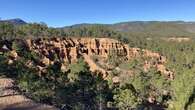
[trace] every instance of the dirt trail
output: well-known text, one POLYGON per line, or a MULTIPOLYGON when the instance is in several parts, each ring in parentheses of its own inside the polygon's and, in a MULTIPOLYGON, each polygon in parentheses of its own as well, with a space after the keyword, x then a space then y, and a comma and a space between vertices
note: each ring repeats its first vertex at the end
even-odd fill
POLYGON ((14 81, 11 79, 5 78, 1 78, 0 76, 0 110, 59 110, 54 107, 48 105, 37 103, 36 103, 22 95, 18 94, 14 89, 14 81))

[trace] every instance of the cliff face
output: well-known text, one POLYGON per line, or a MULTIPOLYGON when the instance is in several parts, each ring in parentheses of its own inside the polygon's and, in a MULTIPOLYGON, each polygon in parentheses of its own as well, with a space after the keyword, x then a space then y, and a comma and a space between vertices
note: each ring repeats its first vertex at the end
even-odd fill
POLYGON ((84 54, 91 56, 92 55, 97 55, 106 58, 114 51, 118 55, 128 56, 128 50, 125 45, 118 41, 112 39, 104 38, 77 38, 79 39, 74 38, 74 39, 69 38, 63 39, 57 38, 53 38, 51 39, 43 39, 31 40, 27 40, 28 47, 36 52, 40 53, 52 61, 54 56, 56 55, 57 57, 65 62, 69 62, 70 63, 75 61, 84 54))
MULTIPOLYGON (((146 61, 144 67, 143 67, 145 72, 146 71, 151 67, 155 67, 159 71, 163 73, 170 78, 173 78, 173 73, 166 68, 163 64, 166 63, 166 58, 158 53, 152 52, 151 51, 137 48, 129 48, 129 46, 119 41, 113 39, 105 38, 46 38, 42 38, 38 39, 34 39, 36 40, 29 39, 25 41, 26 46, 29 50, 34 52, 42 56, 41 63, 42 64, 37 67, 41 70, 45 67, 51 64, 55 64, 54 63, 57 58, 60 62, 66 63, 70 63, 75 62, 82 56, 89 65, 92 71, 94 71, 98 70, 103 73, 103 76, 106 76, 106 71, 95 64, 90 58, 90 56, 94 56, 95 55, 100 57, 104 59, 107 59, 109 55, 114 55, 124 57, 128 60, 135 59, 133 58, 140 57, 146 57, 151 59, 155 59, 156 60, 155 64, 153 61, 153 63, 146 61)), ((10 55, 13 59, 17 59, 17 53, 12 50, 10 55)), ((61 67, 64 68, 66 67, 61 67)))
POLYGON ((159 62, 163 62, 162 63, 166 61, 165 57, 161 56, 159 53, 155 53, 147 50, 142 50, 138 48, 129 48, 129 46, 118 41, 113 39, 105 38, 77 38, 79 39, 74 38, 74 39, 69 38, 63 39, 57 38, 54 38, 50 39, 43 39, 31 40, 27 40, 27 44, 30 49, 38 53, 40 53, 51 60, 52 62, 53 58, 51 57, 57 55, 58 58, 62 59, 66 62, 70 62, 75 61, 81 56, 84 54, 91 56, 92 55, 97 55, 106 58, 108 58, 108 56, 114 53, 115 54, 118 56, 125 56, 129 59, 133 58, 137 56, 144 56, 154 58, 158 58, 159 62))

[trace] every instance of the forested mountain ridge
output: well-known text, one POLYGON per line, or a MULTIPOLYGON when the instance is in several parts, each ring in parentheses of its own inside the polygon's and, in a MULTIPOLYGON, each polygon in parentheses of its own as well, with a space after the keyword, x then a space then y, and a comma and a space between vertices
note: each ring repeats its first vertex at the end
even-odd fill
POLYGON ((0 23, 10 23, 16 25, 23 25, 28 23, 23 20, 19 18, 15 18, 15 19, 1 20, 0 19, 0 23))
MULTIPOLYGON (((191 37, 195 36, 195 22, 176 21, 131 21, 129 22, 125 22, 110 24, 93 24, 87 23, 77 24, 70 26, 61 27, 57 27, 57 29, 62 29, 67 30, 72 29, 83 28, 87 27, 100 26, 104 27, 109 28, 115 31, 124 32, 131 35, 135 35, 140 36, 140 35, 145 36, 160 36, 164 37, 177 36, 186 36, 191 37)), ((23 20, 18 18, 14 19, 6 20, 0 20, 0 22, 4 22, 10 23, 16 25, 24 25, 28 23, 23 20)))
POLYGON ((194 36, 195 34, 195 22, 191 22, 177 21, 134 21, 130 22, 126 22, 111 24, 86 24, 88 23, 74 25, 65 27, 66 28, 76 28, 89 27, 95 25, 101 25, 107 27, 116 31, 128 33, 133 35, 137 35, 150 36, 150 35, 155 36, 161 36, 165 37, 172 36, 194 36))
POLYGON ((131 31, 135 32, 137 28, 137 31, 144 31, 151 30, 156 27, 156 28, 160 28, 158 29, 160 30, 164 28, 169 28, 167 29, 171 28, 182 29, 182 27, 184 31, 185 30, 188 32, 192 32, 192 31, 187 29, 190 27, 193 27, 191 28, 195 27, 195 22, 191 22, 179 21, 134 21, 130 22, 125 22, 113 24, 112 27, 118 30, 120 30, 124 32, 131 31))

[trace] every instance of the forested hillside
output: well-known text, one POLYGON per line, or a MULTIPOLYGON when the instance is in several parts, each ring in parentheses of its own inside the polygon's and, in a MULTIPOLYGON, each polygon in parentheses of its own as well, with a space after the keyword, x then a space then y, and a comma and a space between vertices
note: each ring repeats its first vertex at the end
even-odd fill
POLYGON ((194 36, 195 34, 195 22, 191 22, 177 21, 166 21, 168 22, 162 21, 136 21, 134 22, 125 22, 113 24, 79 24, 71 26, 65 27, 66 28, 79 28, 90 27, 96 25, 101 25, 107 27, 116 31, 128 33, 131 35, 138 36, 151 37, 162 37, 179 36, 194 36))
MULTIPOLYGON (((178 22, 134 22, 114 24, 113 25, 89 24, 78 25, 62 28, 50 28, 45 24, 33 23, 17 25, 10 22, 0 22, 0 73, 1 77, 6 77, 11 78, 16 81, 17 89, 20 93, 38 102, 49 104, 57 107, 63 110, 127 110, 131 109, 146 110, 195 110, 195 56, 194 23, 178 22), (99 51, 97 55, 92 54, 92 55, 86 58, 93 60, 97 66, 102 68, 107 71, 107 76, 103 77, 100 71, 91 71, 83 53, 86 53, 86 44, 79 42, 77 47, 72 40, 74 38, 96 38, 95 41, 99 38, 109 38, 111 42, 113 38, 127 46, 134 51, 134 56, 128 57, 113 49, 118 46, 113 46, 109 53, 106 58, 99 56, 99 51), (75 51, 81 56, 74 62, 64 62, 58 54, 59 52, 57 44, 54 42, 57 42, 61 48, 62 42, 65 49, 79 48, 79 51, 75 51), (159 71, 156 67, 172 72, 174 76, 167 75, 169 76, 164 75, 162 71, 159 71), (46 63, 40 62, 45 56, 52 59, 52 63, 45 59, 46 63), (48 48, 53 50, 51 56, 47 56, 48 48), (33 43, 29 47, 26 42, 26 41, 30 39, 33 43), (37 66, 44 67, 43 71, 37 70, 37 66), (142 50, 147 50, 148 54, 146 55, 142 50), (149 56, 158 56, 156 57, 147 57, 149 56), (189 40, 182 40, 186 38, 189 40), (151 65, 156 65, 155 67, 151 65)), ((97 43, 98 47, 101 47, 101 42, 97 43)))

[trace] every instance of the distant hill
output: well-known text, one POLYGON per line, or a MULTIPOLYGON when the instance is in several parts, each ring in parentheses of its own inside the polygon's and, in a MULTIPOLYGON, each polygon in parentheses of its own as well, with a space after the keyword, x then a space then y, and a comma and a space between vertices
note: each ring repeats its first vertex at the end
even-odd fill
POLYGON ((177 21, 166 21, 168 22, 160 21, 137 21, 133 22, 127 22, 119 23, 111 25, 109 26, 115 30, 123 32, 133 33, 138 34, 145 34, 154 35, 171 36, 177 35, 184 36, 189 36, 195 34, 195 22, 191 22, 177 21))
MULTIPOLYGON (((60 28, 55 28, 58 29, 62 29, 66 31, 74 30, 74 29, 78 30, 81 29, 82 31, 86 31, 86 29, 91 30, 102 30, 104 31, 109 29, 130 35, 135 36, 142 36, 149 37, 147 36, 158 37, 163 36, 163 37, 167 36, 168 37, 175 37, 180 36, 178 37, 185 36, 191 37, 195 36, 195 22, 176 21, 132 21, 128 22, 124 22, 112 24, 92 24, 88 23, 76 24, 71 26, 67 26, 60 28)), ((23 20, 18 18, 14 19, 4 20, 0 20, 0 22, 6 22, 11 23, 15 25, 23 25, 28 23, 23 20)))
POLYGON ((0 24, 2 22, 6 23, 10 23, 16 25, 22 25, 27 24, 24 20, 17 18, 16 19, 12 19, 4 20, 0 20, 0 24))
POLYGON ((89 27, 95 25, 93 26, 101 25, 107 27, 116 31, 123 32, 134 35, 139 35, 150 36, 148 35, 157 36, 194 36, 195 34, 195 22, 191 22, 177 21, 141 21, 133 21, 131 22, 125 22, 113 24, 86 24, 88 23, 78 24, 74 25, 65 27, 65 29, 72 28, 76 28, 89 27))

